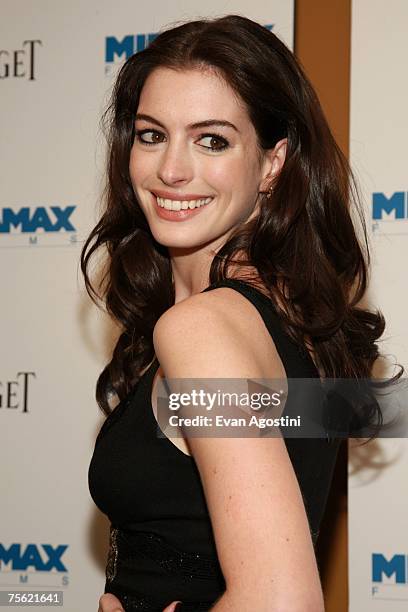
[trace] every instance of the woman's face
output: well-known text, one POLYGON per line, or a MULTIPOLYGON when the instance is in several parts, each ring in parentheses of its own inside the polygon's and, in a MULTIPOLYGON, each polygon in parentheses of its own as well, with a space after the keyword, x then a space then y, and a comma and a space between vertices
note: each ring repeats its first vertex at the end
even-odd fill
POLYGON ((191 248, 209 245, 216 248, 223 244, 232 230, 249 218, 255 207, 259 191, 268 188, 261 183, 273 166, 270 156, 260 161, 255 130, 244 107, 228 84, 213 72, 196 69, 177 71, 166 68, 158 68, 148 77, 142 90, 135 123, 136 134, 130 157, 130 174, 134 190, 155 239, 166 247, 191 248))

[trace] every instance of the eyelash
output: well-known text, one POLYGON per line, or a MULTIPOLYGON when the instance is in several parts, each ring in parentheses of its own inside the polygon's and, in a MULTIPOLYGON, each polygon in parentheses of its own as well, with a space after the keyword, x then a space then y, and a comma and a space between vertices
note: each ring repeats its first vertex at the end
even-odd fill
MULTIPOLYGON (((226 150, 230 146, 228 140, 224 137, 218 134, 214 133, 205 133, 200 135, 199 140, 207 137, 214 138, 220 141, 224 145, 218 148, 208 147, 203 145, 199 145, 205 149, 209 150, 213 152, 217 152, 226 150)), ((135 137, 139 143, 149 146, 155 145, 160 143, 144 141, 141 137, 147 133, 158 134, 163 135, 162 133, 156 130, 148 129, 144 129, 142 130, 135 130, 135 137)))

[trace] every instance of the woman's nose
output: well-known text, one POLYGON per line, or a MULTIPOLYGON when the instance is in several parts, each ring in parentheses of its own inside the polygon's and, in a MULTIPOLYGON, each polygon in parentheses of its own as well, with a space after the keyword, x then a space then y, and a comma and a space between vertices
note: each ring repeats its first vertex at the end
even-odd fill
POLYGON ((181 143, 171 143, 163 152, 159 165, 158 171, 158 175, 164 183, 169 185, 182 182, 188 182, 192 179, 193 173, 193 164, 187 146, 185 146, 181 143))

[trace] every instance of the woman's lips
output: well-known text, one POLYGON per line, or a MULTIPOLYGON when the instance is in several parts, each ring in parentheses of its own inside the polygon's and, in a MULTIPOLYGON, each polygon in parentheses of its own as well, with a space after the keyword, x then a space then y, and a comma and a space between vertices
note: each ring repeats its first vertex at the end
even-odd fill
MULTIPOLYGON (((182 209, 178 211, 174 210, 169 210, 160 206, 157 201, 157 196, 153 193, 152 193, 154 201, 155 209, 158 216, 163 219, 171 221, 182 221, 190 219, 200 213, 202 209, 208 207, 212 202, 212 201, 207 204, 204 204, 199 207, 191 209, 182 209)), ((182 198, 179 199, 182 200, 182 198)))

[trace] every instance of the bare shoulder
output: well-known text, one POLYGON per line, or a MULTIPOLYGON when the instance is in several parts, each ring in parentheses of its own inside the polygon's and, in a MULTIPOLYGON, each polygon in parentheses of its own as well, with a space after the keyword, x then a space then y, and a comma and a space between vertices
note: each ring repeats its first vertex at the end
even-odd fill
POLYGON ((156 323, 153 338, 155 348, 159 361, 168 363, 170 356, 173 361, 172 371, 183 369, 185 377, 198 375, 197 367, 202 377, 282 377, 286 375, 272 338, 255 306, 237 291, 227 287, 220 287, 208 292, 196 294, 176 304, 164 313, 156 323))

